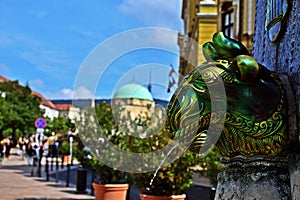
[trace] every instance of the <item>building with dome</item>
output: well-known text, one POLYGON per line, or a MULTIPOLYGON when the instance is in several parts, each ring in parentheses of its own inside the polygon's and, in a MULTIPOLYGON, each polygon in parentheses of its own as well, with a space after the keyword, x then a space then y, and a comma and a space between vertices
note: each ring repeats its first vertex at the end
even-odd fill
POLYGON ((153 97, 149 90, 145 87, 134 83, 130 83, 122 86, 116 91, 111 100, 111 105, 113 106, 113 110, 117 111, 117 109, 121 110, 123 115, 125 114, 129 114, 132 120, 139 121, 143 121, 149 119, 149 118, 152 114, 154 112, 155 104, 153 97))

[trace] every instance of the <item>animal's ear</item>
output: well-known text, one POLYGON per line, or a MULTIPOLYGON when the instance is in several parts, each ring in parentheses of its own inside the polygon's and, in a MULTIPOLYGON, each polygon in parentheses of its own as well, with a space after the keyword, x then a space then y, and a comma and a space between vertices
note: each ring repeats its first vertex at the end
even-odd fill
POLYGON ((216 60, 220 59, 220 56, 216 50, 213 43, 211 42, 206 42, 203 46, 202 48, 203 54, 207 61, 216 60))
POLYGON ((236 75, 238 80, 242 81, 243 82, 253 82, 256 78, 259 72, 259 65, 254 58, 251 57, 246 55, 239 55, 241 56, 237 56, 233 61, 231 65, 231 67, 233 71, 236 75))
POLYGON ((233 60, 236 56, 243 55, 249 55, 249 53, 246 47, 240 42, 236 40, 230 38, 225 35, 221 32, 218 32, 213 35, 212 42, 208 42, 204 44, 202 48, 203 52, 204 55, 207 60, 215 60, 215 61, 219 59, 233 60))

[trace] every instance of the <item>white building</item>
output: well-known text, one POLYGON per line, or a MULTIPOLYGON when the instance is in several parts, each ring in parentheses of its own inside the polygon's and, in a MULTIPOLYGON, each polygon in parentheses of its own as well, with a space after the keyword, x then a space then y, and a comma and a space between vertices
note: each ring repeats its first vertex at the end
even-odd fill
POLYGON ((56 104, 55 106, 56 108, 59 112, 59 116, 71 119, 72 121, 75 120, 79 120, 80 118, 80 108, 78 108, 74 106, 71 104, 56 104))
POLYGON ((40 108, 44 110, 44 112, 45 112, 43 117, 49 117, 50 119, 54 119, 54 118, 59 116, 59 111, 56 107, 50 100, 46 100, 41 94, 35 91, 32 91, 32 93, 40 98, 41 100, 40 108))

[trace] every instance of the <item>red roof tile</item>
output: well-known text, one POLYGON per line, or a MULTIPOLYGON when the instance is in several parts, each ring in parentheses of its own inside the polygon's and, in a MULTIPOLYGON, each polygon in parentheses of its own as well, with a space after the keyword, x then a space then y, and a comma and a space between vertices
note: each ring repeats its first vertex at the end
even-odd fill
POLYGON ((0 82, 9 82, 10 80, 0 75, 0 82))
POLYGON ((72 109, 73 105, 71 104, 57 104, 55 105, 57 110, 70 110, 71 107, 72 109))
POLYGON ((53 109, 56 109, 56 107, 51 101, 44 98, 40 93, 33 90, 32 89, 32 94, 36 95, 36 96, 40 97, 41 101, 41 104, 45 106, 49 107, 53 109))

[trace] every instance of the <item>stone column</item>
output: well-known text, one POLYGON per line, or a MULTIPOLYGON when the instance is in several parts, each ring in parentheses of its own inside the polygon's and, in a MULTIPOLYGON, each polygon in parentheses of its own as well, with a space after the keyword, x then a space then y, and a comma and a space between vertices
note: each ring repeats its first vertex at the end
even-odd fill
POLYGON ((295 154, 297 155, 291 155, 289 159, 289 169, 290 173, 291 189, 291 199, 294 200, 299 200, 300 198, 300 155, 298 154, 299 155, 295 154))
POLYGON ((288 169, 288 164, 287 159, 269 158, 265 158, 261 157, 259 158, 236 158, 229 160, 231 161, 223 160, 222 163, 225 169, 218 176, 218 184, 216 192, 215 200, 225 200, 229 199, 234 200, 290 200, 290 181, 288 169))

